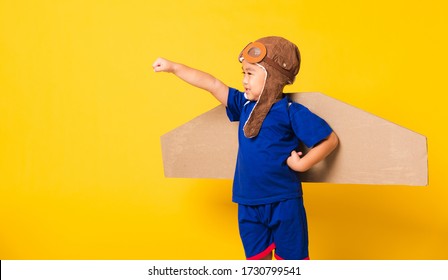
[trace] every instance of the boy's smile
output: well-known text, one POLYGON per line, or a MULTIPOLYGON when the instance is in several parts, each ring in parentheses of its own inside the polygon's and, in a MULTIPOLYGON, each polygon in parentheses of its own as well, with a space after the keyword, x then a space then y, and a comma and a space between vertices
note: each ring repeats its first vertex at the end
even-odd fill
POLYGON ((246 99, 253 101, 257 101, 261 94, 264 88, 265 83, 267 74, 265 69, 261 65, 249 63, 243 60, 242 65, 243 72, 244 76, 243 79, 243 83, 246 99))

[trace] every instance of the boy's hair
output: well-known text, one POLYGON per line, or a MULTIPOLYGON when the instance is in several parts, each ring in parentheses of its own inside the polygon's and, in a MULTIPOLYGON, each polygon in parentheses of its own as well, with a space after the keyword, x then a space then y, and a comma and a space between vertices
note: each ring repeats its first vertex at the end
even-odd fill
POLYGON ((254 63, 265 69, 267 75, 264 87, 260 96, 243 128, 245 136, 249 138, 257 137, 262 124, 272 105, 283 98, 283 89, 285 85, 293 83, 299 71, 301 62, 301 58, 299 50, 297 46, 291 42, 281 37, 273 36, 258 39, 258 40, 247 45, 239 55, 239 62, 245 60, 250 63, 254 63))

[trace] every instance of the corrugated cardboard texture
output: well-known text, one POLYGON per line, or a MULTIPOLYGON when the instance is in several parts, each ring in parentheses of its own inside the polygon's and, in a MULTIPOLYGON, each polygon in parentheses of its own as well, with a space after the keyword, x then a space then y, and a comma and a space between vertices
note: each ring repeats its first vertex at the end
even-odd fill
MULTIPOLYGON (((329 123, 339 137, 340 143, 338 147, 331 155, 308 171, 301 174, 303 182, 323 182, 341 184, 413 185, 418 186, 424 186, 428 184, 427 142, 426 137, 340 101, 320 93, 295 93, 290 95, 293 100, 306 106, 329 123)), ((189 178, 233 178, 238 146, 237 135, 237 123, 231 123, 226 115, 224 106, 218 106, 187 123, 169 132, 161 137, 164 168, 166 177, 189 178)))

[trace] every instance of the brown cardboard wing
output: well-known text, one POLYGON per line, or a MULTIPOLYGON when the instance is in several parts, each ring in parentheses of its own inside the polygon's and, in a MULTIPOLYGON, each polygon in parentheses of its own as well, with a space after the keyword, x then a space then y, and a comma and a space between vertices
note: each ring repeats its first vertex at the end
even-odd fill
MULTIPOLYGON (((308 171, 301 174, 303 182, 323 182, 341 184, 411 185, 418 186, 424 186, 428 184, 427 142, 426 137, 340 101, 320 93, 295 93, 290 95, 293 100, 304 105, 328 122, 339 137, 340 143, 338 147, 331 155, 308 171)), ((238 146, 237 135, 237 123, 231 123, 226 115, 224 106, 218 106, 183 125, 169 132, 161 137, 164 168, 166 177, 189 178, 233 178, 238 146)))

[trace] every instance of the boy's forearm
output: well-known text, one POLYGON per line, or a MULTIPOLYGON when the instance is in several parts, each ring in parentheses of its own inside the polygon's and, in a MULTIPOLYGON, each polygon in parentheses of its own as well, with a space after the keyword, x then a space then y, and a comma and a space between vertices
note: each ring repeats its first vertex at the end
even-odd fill
POLYGON ((181 79, 190 84, 197 87, 207 90, 211 87, 210 85, 213 81, 214 77, 209 74, 179 63, 174 63, 172 73, 174 74, 181 79))
POLYGON ((339 142, 338 138, 334 132, 332 132, 329 137, 313 148, 304 156, 297 162, 297 165, 293 169, 297 171, 304 172, 306 171, 325 158, 336 148, 339 142))
POLYGON ((184 81, 194 86, 208 91, 217 99, 223 104, 227 107, 227 102, 228 92, 229 88, 222 82, 211 75, 202 71, 189 67, 185 65, 162 58, 157 58, 153 64, 153 68, 155 72, 167 72, 172 73, 184 81))

